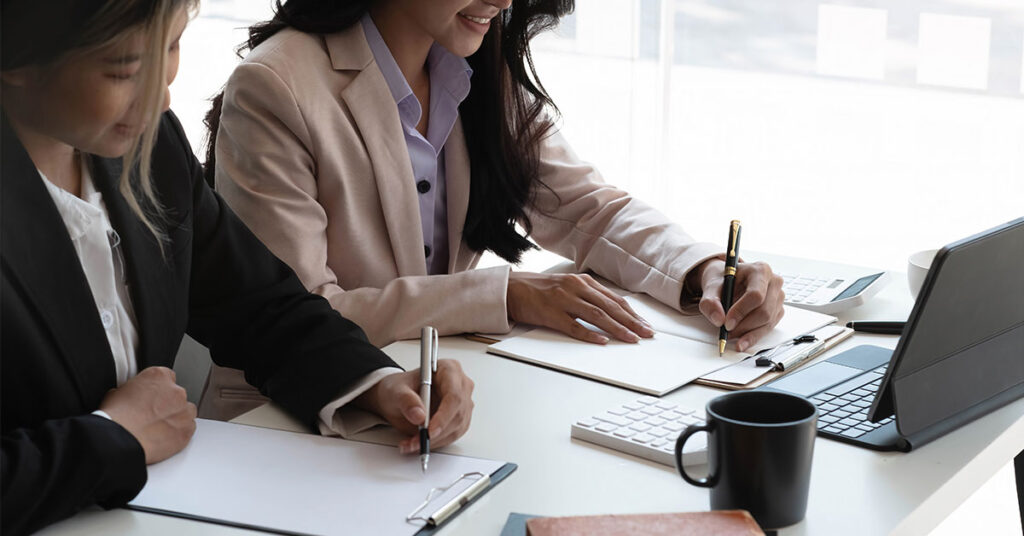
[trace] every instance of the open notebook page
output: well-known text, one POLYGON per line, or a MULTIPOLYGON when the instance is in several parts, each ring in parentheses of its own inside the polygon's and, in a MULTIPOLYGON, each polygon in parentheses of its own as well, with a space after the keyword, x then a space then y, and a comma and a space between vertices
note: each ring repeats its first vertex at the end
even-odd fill
MULTIPOLYGON (((711 344, 717 348, 719 329, 713 326, 701 315, 684 315, 647 295, 635 294, 624 297, 635 311, 650 323, 655 331, 711 344)), ((753 353, 761 349, 775 346, 794 337, 811 332, 836 321, 835 317, 791 306, 784 306, 785 314, 773 331, 757 341, 747 352, 753 353)))

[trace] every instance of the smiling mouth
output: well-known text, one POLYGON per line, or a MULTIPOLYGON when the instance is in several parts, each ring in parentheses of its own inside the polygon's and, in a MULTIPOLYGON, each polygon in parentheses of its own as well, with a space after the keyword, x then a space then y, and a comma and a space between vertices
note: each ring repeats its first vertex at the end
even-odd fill
POLYGON ((487 18, 471 16, 463 13, 458 13, 458 15, 463 17, 470 21, 475 23, 484 25, 490 23, 491 18, 487 18))

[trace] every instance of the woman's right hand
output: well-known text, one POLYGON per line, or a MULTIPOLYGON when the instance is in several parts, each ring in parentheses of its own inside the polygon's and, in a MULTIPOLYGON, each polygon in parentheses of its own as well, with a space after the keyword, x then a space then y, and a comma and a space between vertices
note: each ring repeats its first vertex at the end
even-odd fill
POLYGON ((509 317, 514 321, 552 328, 583 341, 604 345, 609 339, 603 335, 583 327, 576 319, 584 320, 622 341, 634 343, 639 341, 640 337, 651 338, 655 333, 638 314, 634 312, 627 302, 586 274, 549 274, 525 272, 511 272, 507 292, 507 307, 509 317))
POLYGON ((134 436, 143 447, 147 464, 155 463, 171 457, 185 447, 195 431, 196 406, 187 401, 185 389, 175 383, 175 371, 165 367, 148 367, 119 387, 108 392, 98 407, 134 436))

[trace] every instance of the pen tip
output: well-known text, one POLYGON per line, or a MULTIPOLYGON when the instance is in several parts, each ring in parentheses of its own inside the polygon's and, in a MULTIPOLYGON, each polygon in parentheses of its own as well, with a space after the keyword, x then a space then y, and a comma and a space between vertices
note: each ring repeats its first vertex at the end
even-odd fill
POLYGON ((427 470, 429 458, 425 457, 421 459, 421 464, 422 472, 426 472, 427 470))
POLYGON ((726 346, 726 341, 721 339, 719 341, 719 350, 720 356, 724 355, 724 351, 726 346))

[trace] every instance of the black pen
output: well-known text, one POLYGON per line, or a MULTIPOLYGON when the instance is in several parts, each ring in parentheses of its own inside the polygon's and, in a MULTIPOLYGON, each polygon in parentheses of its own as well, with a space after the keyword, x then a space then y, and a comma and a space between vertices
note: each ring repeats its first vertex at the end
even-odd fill
POLYGON ((904 321, 856 321, 847 323, 846 327, 854 329, 857 332, 894 335, 900 335, 905 325, 904 321))
MULTIPOLYGON (((721 298, 722 305, 725 312, 727 314, 732 304, 735 276, 736 276, 740 233, 740 223, 737 219, 731 221, 729 232, 724 282, 721 298)), ((724 324, 720 327, 719 340, 720 356, 723 355, 727 343, 728 333, 724 324)))

